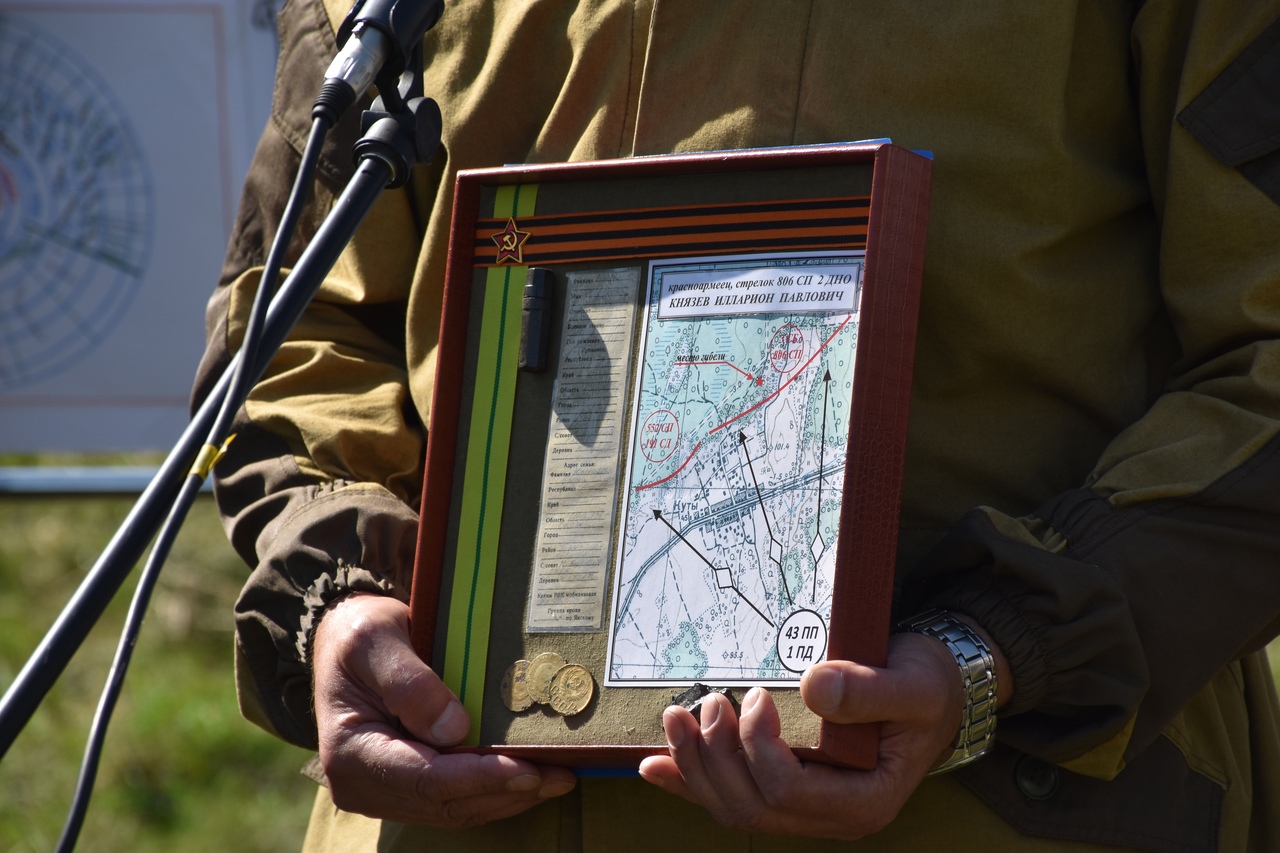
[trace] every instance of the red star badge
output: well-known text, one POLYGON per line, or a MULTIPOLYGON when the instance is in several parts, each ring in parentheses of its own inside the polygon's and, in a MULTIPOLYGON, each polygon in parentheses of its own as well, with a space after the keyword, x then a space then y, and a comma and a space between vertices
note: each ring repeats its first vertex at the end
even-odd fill
POLYGON ((506 263, 522 264, 522 249, 524 244, 530 236, 530 232, 519 230, 513 218, 509 218, 508 222, 504 230, 491 236, 498 248, 496 263, 500 265, 506 263))

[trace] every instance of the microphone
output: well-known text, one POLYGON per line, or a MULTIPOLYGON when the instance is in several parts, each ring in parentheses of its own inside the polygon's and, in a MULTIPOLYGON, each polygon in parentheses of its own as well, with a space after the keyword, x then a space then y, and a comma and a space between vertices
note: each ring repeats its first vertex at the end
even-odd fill
POLYGON ((362 96, 374 82, 378 80, 380 89, 394 88, 394 82, 408 67, 426 32, 437 23, 443 11, 443 0, 357 0, 338 31, 339 52, 325 72, 325 80, 313 110, 313 116, 322 116, 334 123, 343 111, 362 96))
POLYGON ((382 68, 390 49, 390 39, 382 30, 374 26, 367 26, 353 32, 325 72, 325 82, 343 84, 352 90, 351 100, 356 100, 366 91, 382 68))

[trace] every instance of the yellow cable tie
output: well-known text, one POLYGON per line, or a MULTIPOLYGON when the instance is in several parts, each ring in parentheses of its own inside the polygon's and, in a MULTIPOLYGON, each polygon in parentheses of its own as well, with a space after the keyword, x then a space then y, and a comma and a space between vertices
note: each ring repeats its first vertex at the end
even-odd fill
POLYGON ((212 469, 225 454, 230 444, 235 439, 235 434, 231 434, 226 438, 221 447, 207 444, 202 447, 188 474, 197 476, 202 480, 207 478, 212 469))

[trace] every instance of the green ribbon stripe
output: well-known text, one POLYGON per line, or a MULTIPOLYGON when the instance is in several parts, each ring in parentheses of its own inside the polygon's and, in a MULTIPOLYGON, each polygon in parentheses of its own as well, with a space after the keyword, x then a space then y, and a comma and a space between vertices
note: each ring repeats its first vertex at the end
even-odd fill
MULTIPOLYGON (((522 292, 528 268, 524 266, 501 266, 488 269, 485 285, 475 389, 472 405, 454 579, 448 618, 444 679, 466 708, 473 722, 467 744, 478 745, 492 612, 500 524, 502 515, 518 366, 522 292)), ((494 207, 494 216, 519 218, 533 215, 538 185, 499 187, 494 207)))

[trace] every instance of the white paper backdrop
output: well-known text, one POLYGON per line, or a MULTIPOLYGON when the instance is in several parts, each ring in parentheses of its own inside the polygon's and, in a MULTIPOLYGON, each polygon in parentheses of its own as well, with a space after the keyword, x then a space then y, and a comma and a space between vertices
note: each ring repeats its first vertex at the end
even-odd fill
POLYGON ((0 0, 0 189, 0 451, 168 450, 186 423, 187 396, 203 344, 203 306, 216 281, 245 172, 268 114, 276 54, 274 15, 282 0, 147 0, 14 3, 0 0))

